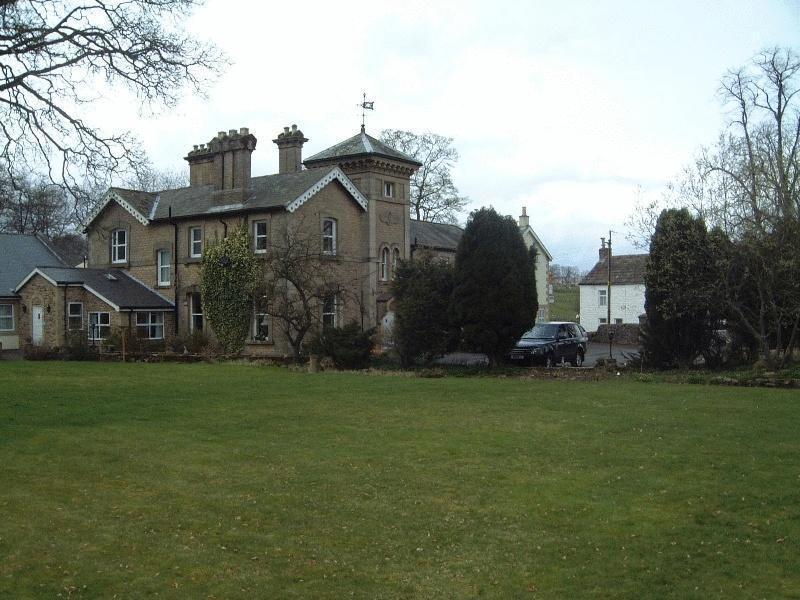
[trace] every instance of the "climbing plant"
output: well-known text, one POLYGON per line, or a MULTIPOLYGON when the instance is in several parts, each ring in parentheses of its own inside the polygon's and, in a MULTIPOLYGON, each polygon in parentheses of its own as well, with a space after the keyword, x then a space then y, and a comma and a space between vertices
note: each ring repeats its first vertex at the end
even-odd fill
POLYGON ((222 240, 209 246, 204 252, 201 268, 201 291, 205 315, 219 342, 227 353, 234 354, 241 352, 248 335, 252 310, 252 297, 262 277, 261 269, 252 249, 251 239, 246 229, 238 228, 222 240))

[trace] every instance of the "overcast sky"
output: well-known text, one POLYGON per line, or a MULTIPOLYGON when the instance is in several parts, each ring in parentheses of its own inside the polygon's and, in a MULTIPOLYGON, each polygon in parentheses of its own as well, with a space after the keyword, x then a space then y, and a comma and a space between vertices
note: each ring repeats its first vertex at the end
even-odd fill
POLYGON ((726 121, 716 93, 719 79, 728 68, 742 65, 761 48, 774 45, 800 46, 800 1, 532 2, 336 1, 279 2, 211 0, 185 25, 192 34, 218 44, 233 62, 203 98, 190 98, 161 118, 138 117, 133 104, 113 97, 113 114, 105 107, 107 125, 133 129, 159 168, 186 169, 183 157, 192 145, 208 141, 218 131, 247 126, 260 139, 253 157, 253 175, 277 172, 277 150, 271 141, 284 125, 297 124, 310 140, 303 149, 305 157, 359 132, 359 102, 364 89, 377 110, 368 114, 367 131, 377 137, 383 128, 430 131, 452 137, 461 156, 453 177, 460 191, 471 199, 471 209, 490 205, 503 214, 518 215, 525 205, 533 226, 558 263, 590 268, 596 259, 599 237, 615 230, 615 254, 633 251, 625 239, 624 221, 632 210, 638 185, 648 194, 658 194, 702 144, 711 143, 726 121))

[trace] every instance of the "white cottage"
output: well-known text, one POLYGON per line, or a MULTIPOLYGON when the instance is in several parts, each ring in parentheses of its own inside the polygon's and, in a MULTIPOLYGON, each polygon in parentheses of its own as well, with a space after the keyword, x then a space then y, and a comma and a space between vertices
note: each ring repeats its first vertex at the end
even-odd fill
MULTIPOLYGON (((611 257, 611 324, 639 324, 639 317, 645 312, 645 272, 648 254, 635 254, 631 255, 615 255, 611 257)), ((599 252, 599 260, 585 277, 580 282, 580 322, 587 331, 596 331, 599 326, 608 322, 608 250, 604 240, 599 252)))

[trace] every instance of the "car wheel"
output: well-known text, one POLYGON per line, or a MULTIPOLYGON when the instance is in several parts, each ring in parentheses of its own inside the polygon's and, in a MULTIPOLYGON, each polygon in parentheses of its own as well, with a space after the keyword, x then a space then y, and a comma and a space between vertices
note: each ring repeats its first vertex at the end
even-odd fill
POLYGON ((553 368, 555 365, 555 360, 553 354, 547 354, 545 358, 545 367, 548 368, 553 368))
POLYGON ((575 356, 571 362, 572 366, 575 367, 581 367, 583 363, 583 354, 579 351, 577 352, 576 352, 575 356))

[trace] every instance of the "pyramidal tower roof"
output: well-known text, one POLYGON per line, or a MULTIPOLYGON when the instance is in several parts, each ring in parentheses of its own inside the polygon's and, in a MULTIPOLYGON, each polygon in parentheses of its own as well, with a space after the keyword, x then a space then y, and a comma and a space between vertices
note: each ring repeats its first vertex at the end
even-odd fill
POLYGON ((389 146, 377 139, 367 134, 364 130, 350 138, 332 146, 302 161, 308 165, 346 158, 374 155, 403 162, 417 166, 421 166, 421 162, 389 146))

